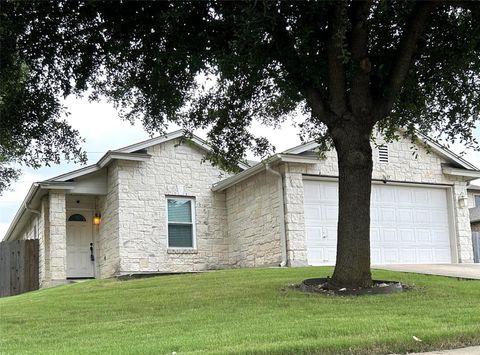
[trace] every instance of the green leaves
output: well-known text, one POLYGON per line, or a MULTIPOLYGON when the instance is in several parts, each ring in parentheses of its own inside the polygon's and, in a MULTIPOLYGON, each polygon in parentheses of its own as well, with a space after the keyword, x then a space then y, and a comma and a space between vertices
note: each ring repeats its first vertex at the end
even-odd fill
MULTIPOLYGON (((341 125, 344 118, 363 112, 357 120, 371 119, 380 102, 392 94, 387 85, 401 54, 400 42, 415 17, 416 1, 376 1, 371 4, 365 24, 367 39, 362 77, 357 74, 362 68, 361 62, 352 59, 352 48, 361 49, 362 43, 353 35, 354 5, 347 1, 335 23, 332 15, 340 3, 333 1, 307 2, 195 2, 153 2, 3 1, 1 8, 1 82, 0 93, 2 127, 13 127, 3 134, 1 144, 13 152, 12 159, 36 164, 51 159, 56 162, 59 153, 82 160, 78 134, 59 121, 62 110, 58 97, 90 91, 92 100, 104 95, 116 104, 125 120, 140 120, 150 133, 162 132, 170 120, 190 130, 198 127, 211 128, 209 138, 219 161, 234 163, 244 158, 247 148, 252 147, 260 155, 272 153, 271 147, 249 131, 251 121, 257 120, 270 125, 277 125, 291 117, 299 106, 305 105, 310 118, 305 126, 318 124, 341 125), (32 151, 11 142, 43 141, 49 129, 59 133, 35 148, 46 149, 41 158, 31 159, 32 151), (337 33, 340 52, 340 68, 328 65, 330 33, 337 33), (339 114, 338 96, 348 97, 344 112, 339 114), (38 122, 33 135, 21 133, 34 122, 38 122), (305 96, 306 92, 315 93, 315 109, 305 96), (217 85, 206 85, 205 78, 211 78, 217 85), (332 93, 334 85, 343 92, 332 93)), ((443 2, 431 11, 415 50, 392 110, 375 117, 381 129, 388 133, 400 126, 445 132, 449 139, 459 135, 465 142, 474 142, 471 132, 480 112, 480 24, 473 12, 478 10, 478 3, 468 3, 464 9, 460 3, 443 2)), ((321 127, 311 138, 322 142, 327 132, 321 127)))

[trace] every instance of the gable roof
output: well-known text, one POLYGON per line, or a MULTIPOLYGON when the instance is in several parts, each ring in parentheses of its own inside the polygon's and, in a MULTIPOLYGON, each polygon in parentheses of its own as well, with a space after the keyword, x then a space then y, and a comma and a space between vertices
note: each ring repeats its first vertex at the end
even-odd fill
MULTIPOLYGON (((107 165, 113 160, 117 159, 122 160, 143 161, 151 157, 143 151, 147 149, 147 148, 176 139, 179 139, 185 136, 186 131, 182 129, 160 136, 156 137, 137 143, 117 149, 107 151, 99 160, 96 164, 91 165, 45 180, 48 181, 66 181, 95 172, 107 165)), ((211 149, 208 143, 195 135, 194 135, 186 140, 190 142, 204 151, 209 152, 211 149)), ((243 170, 248 169, 250 165, 241 161, 238 166, 243 170)))
MULTIPOLYGON (((280 162, 295 162, 309 164, 317 163, 319 159, 306 155, 301 154, 316 149, 320 145, 313 140, 286 150, 279 154, 274 155, 238 174, 218 182, 212 186, 212 191, 222 191, 266 169, 269 165, 280 162)), ((474 179, 480 178, 480 172, 475 166, 424 134, 418 131, 415 133, 432 151, 454 164, 454 167, 446 165, 441 167, 444 174, 467 177, 474 179)))
MULTIPOLYGON (((33 183, 30 188, 25 198, 13 219, 3 239, 4 240, 10 239, 13 233, 24 221, 25 212, 28 211, 35 213, 40 213, 29 206, 33 201, 39 198, 39 190, 54 189, 69 190, 73 188, 71 180, 97 172, 114 160, 143 161, 149 160, 151 156, 144 152, 147 148, 176 139, 184 138, 186 130, 178 130, 167 134, 114 150, 109 150, 99 159, 97 163, 59 175, 43 181, 33 183)), ((194 135, 186 140, 192 143, 199 148, 207 152, 211 150, 210 146, 202 139, 194 135)), ((247 163, 241 162, 238 166, 245 171, 250 167, 247 163)))
MULTIPOLYGON (((476 166, 467 161, 444 146, 440 144, 426 135, 416 130, 416 135, 433 151, 458 167, 469 170, 473 170, 477 171, 478 169, 476 166)), ((317 148, 319 144, 313 141, 312 141, 297 146, 287 150, 282 153, 289 154, 300 154, 317 148)))

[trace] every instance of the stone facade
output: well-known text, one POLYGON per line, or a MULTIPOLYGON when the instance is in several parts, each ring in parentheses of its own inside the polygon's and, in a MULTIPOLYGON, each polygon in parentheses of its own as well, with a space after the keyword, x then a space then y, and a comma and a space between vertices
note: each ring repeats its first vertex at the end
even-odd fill
MULTIPOLYGON (((387 163, 380 161, 378 148, 373 145, 373 168, 372 179, 387 180, 393 183, 409 182, 446 185, 451 186, 451 199, 454 206, 454 213, 452 223, 455 229, 457 243, 456 247, 459 262, 473 262, 473 250, 470 225, 468 215, 468 207, 459 202, 460 196, 466 196, 467 183, 459 177, 448 176, 443 174, 441 166, 448 161, 420 146, 412 147, 412 143, 405 138, 388 144, 389 158, 387 163)), ((305 164, 285 163, 284 172, 286 188, 286 218, 289 259, 292 263, 301 265, 306 263, 305 228, 303 217, 303 176, 338 176, 338 163, 336 152, 333 150, 326 153, 326 158, 315 164, 305 164)), ((384 142, 377 141, 378 146, 384 142)))
POLYGON ((114 176, 109 181, 117 184, 117 194, 118 212, 119 229, 118 233, 120 265, 117 274, 125 274, 141 272, 180 272, 222 268, 229 265, 229 246, 226 227, 227 219, 224 193, 212 193, 211 185, 226 175, 208 162, 201 163, 204 153, 195 147, 173 140, 148 148, 147 152, 152 157, 146 162, 137 162, 119 161, 117 167, 108 172, 114 176), (170 196, 194 197, 196 220, 196 249, 181 249, 167 248, 167 203, 165 199, 170 196))
POLYGON ((51 191, 49 195, 49 230, 50 266, 50 277, 52 282, 55 282, 66 279, 66 202, 65 193, 55 192, 51 191))
POLYGON ((271 265, 279 266, 281 259, 280 228, 280 192, 278 186, 278 177, 270 172, 265 171, 254 176, 250 179, 239 183, 226 190, 226 203, 229 249, 229 264, 233 267, 249 267, 271 265))
MULTIPOLYGON (((143 161, 113 160, 97 177, 107 189, 102 193, 74 195, 64 191, 52 190, 41 198, 38 211, 34 212, 17 238, 40 240, 40 278, 42 287, 66 279, 66 221, 69 213, 76 210, 86 210, 89 214, 101 213, 103 222, 98 226, 92 226, 95 249, 95 278, 135 273, 184 272, 222 268, 279 265, 282 260, 281 223, 285 222, 287 256, 288 266, 307 265, 304 212, 304 178, 336 177, 338 173, 336 152, 326 152, 326 158, 315 163, 280 163, 272 167, 282 175, 281 183, 273 172, 264 170, 228 188, 223 192, 212 192, 212 185, 229 176, 208 162, 202 162, 204 151, 197 146, 182 144, 176 138, 147 148, 150 159, 143 161), (167 197, 189 197, 195 202, 195 248, 179 249, 168 247, 167 197), (283 199, 284 217, 280 216, 283 199)), ((462 262, 473 262, 473 252, 468 207, 461 197, 467 195, 467 183, 460 177, 446 176, 440 166, 447 161, 421 147, 412 150, 409 140, 388 143, 389 158, 387 163, 380 161, 378 149, 374 147, 374 179, 394 183, 410 182, 441 185, 447 188, 452 209, 451 224, 455 231, 458 260, 462 262)), ((301 155, 312 155, 311 151, 301 155)), ((469 192, 470 201, 473 195, 469 192)))
POLYGON ((96 212, 100 212, 102 217, 102 223, 96 227, 96 246, 97 274, 100 278, 118 274, 120 270, 120 257, 119 230, 121 225, 119 218, 119 184, 118 180, 119 172, 118 163, 114 161, 107 169, 107 196, 98 196, 96 202, 97 208, 96 212))

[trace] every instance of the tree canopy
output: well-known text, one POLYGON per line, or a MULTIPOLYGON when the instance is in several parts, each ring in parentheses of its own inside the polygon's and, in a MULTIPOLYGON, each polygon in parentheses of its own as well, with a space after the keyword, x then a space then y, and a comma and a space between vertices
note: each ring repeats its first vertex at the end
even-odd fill
MULTIPOLYGON (((309 117, 302 124, 306 138, 334 145, 339 156, 340 180, 340 203, 339 228, 349 211, 342 207, 348 178, 353 173, 371 179, 371 150, 368 141, 375 127, 391 138, 400 126, 411 133, 416 129, 452 138, 457 137, 467 145, 476 143, 472 133, 480 108, 480 8, 478 3, 465 1, 287 1, 257 1, 235 2, 207 1, 166 2, 142 1, 33 1, 29 2, 6 0, 1 3, 1 68, 0 107, 2 130, 0 164, 9 161, 21 161, 32 164, 57 158, 60 152, 81 160, 83 154, 77 147, 79 135, 60 119, 62 108, 59 100, 63 96, 88 92, 92 99, 102 95, 114 102, 127 120, 140 120, 149 132, 162 132, 167 122, 175 122, 188 129, 209 128, 208 139, 214 149, 210 159, 224 167, 243 158, 248 147, 263 155, 271 149, 265 138, 255 136, 248 128, 254 119, 273 125, 284 122, 300 107, 309 117), (207 85, 199 76, 210 78, 213 84, 207 85)), ((364 181, 357 190, 349 188, 349 194, 361 201, 359 206, 369 209, 369 189, 364 181)), ((359 231, 369 250, 367 222, 359 231)), ((364 265, 369 261, 364 250, 357 253, 364 265)), ((361 270, 368 285, 369 271, 361 270)), ((352 232, 339 230, 339 241, 344 234, 352 232)), ((370 219, 367 211, 361 218, 370 219)))

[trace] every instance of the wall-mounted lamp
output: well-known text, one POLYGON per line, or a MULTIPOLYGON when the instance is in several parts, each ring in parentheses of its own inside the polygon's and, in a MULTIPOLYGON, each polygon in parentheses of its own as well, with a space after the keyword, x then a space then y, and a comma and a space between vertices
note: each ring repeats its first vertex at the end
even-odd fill
POLYGON ((101 214, 99 213, 95 213, 93 220, 93 224, 96 225, 100 225, 101 221, 101 214))
POLYGON ((465 194, 461 194, 458 198, 459 206, 461 208, 465 208, 467 205, 467 201, 468 199, 466 195, 465 194))

